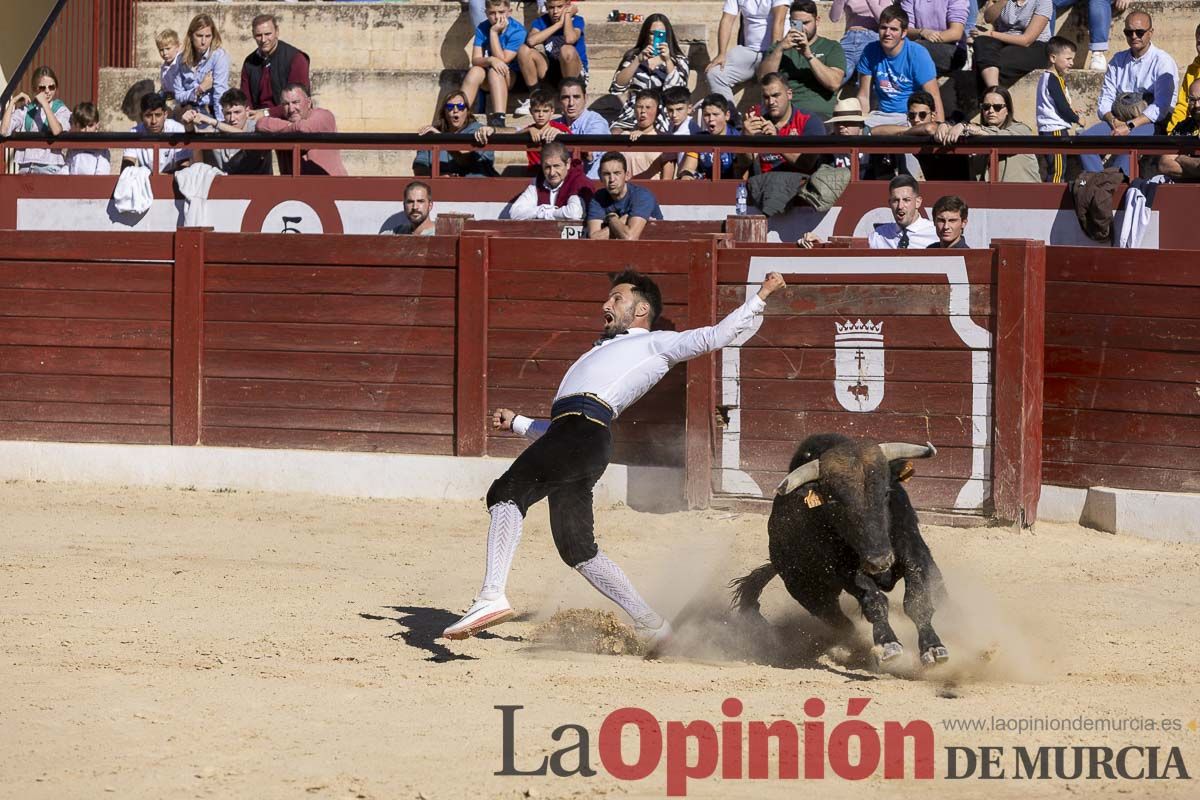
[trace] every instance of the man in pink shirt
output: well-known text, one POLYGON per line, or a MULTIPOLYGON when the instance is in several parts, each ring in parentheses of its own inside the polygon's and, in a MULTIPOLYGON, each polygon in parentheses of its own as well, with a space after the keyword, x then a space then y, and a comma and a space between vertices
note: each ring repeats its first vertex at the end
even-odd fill
MULTIPOLYGON (((327 110, 314 107, 307 88, 299 84, 288 84, 283 91, 282 98, 283 120, 268 116, 258 121, 256 129, 257 133, 278 134, 301 133, 337 133, 336 121, 333 114, 327 110)), ((322 174, 343 176, 347 174, 338 150, 326 149, 301 150, 300 174, 322 174)), ((288 175, 292 173, 291 153, 287 151, 275 151, 281 174, 288 175)))

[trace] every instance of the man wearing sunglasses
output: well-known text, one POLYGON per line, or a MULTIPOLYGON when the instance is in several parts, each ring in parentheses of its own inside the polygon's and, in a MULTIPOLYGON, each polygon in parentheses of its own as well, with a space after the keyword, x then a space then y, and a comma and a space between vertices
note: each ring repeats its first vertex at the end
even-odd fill
MULTIPOLYGON (((1101 122, 1083 131, 1080 135, 1145 136, 1154 135, 1159 127, 1165 124, 1173 110, 1177 86, 1178 66, 1171 56, 1152 44, 1153 26, 1150 14, 1137 10, 1126 17, 1124 31, 1130 49, 1116 53, 1106 69, 1097 109, 1101 122), (1115 99, 1124 93, 1135 93, 1145 98, 1147 105, 1142 113, 1127 122, 1117 119, 1112 112, 1115 99)), ((1101 154, 1085 154, 1080 157, 1084 171, 1098 172, 1105 168, 1101 154)), ((1128 154, 1118 154, 1110 165, 1129 173, 1128 154)))

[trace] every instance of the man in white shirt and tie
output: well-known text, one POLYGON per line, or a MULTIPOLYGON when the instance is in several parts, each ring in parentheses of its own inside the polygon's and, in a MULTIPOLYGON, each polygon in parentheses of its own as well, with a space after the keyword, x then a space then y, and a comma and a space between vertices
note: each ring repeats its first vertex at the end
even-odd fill
POLYGON ((895 222, 876 225, 868 238, 868 246, 873 249, 925 249, 939 240, 934 223, 921 215, 922 200, 918 182, 910 175, 901 175, 889 182, 889 205, 895 222))
POLYGON ((611 454, 610 422, 659 382, 673 365, 727 346, 755 325, 769 295, 786 285, 778 273, 769 273, 756 294, 716 325, 682 332, 651 330, 662 308, 661 293, 652 280, 632 270, 616 275, 603 308, 604 336, 568 369, 556 393, 549 420, 533 420, 502 408, 493 412, 493 428, 512 431, 535 440, 491 486, 486 500, 490 515, 485 576, 481 590, 465 615, 443 632, 447 639, 464 639, 515 616, 505 594, 507 579, 520 538, 526 509, 543 498, 548 498, 552 536, 561 558, 633 618, 637 631, 653 650, 670 637, 671 626, 647 604, 618 565, 596 547, 593 529, 592 489, 607 467, 611 454))

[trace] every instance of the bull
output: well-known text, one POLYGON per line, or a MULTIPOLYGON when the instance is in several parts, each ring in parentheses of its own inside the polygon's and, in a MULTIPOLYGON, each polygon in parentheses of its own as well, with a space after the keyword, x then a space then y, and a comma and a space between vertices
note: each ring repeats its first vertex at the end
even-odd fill
POLYGON ((905 582, 903 608, 917 628, 921 662, 927 665, 948 661, 949 653, 931 624, 935 609, 946 598, 942 576, 920 531, 917 517, 902 483, 912 472, 911 458, 930 458, 937 453, 932 444, 920 445, 892 442, 878 445, 858 442, 837 434, 817 434, 804 440, 792 458, 788 474, 778 487, 768 524, 770 562, 731 583, 734 607, 761 620, 758 601, 766 585, 778 575, 793 598, 812 615, 843 634, 854 628, 838 603, 842 590, 854 596, 871 628, 881 663, 899 657, 904 650, 889 622, 887 595, 901 577, 905 582))

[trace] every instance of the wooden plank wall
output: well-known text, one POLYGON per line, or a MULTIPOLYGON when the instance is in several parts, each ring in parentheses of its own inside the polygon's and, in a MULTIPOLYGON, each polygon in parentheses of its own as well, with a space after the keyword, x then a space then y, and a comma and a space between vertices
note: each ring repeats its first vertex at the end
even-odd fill
POLYGON ((6 232, 0 255, 0 439, 82 442, 169 443, 171 435, 171 339, 172 235, 107 233, 84 236, 37 232, 6 232))
MULTIPOLYGON (((936 458, 916 464, 917 476, 908 486, 915 505, 927 509, 950 509, 966 479, 972 475, 972 394, 989 391, 989 385, 973 383, 972 352, 952 327, 948 316, 950 288, 944 275, 823 274, 816 272, 785 275, 789 287, 770 299, 760 331, 741 348, 740 468, 751 476, 766 498, 771 496, 802 438, 815 433, 834 432, 875 441, 933 442, 940 452, 936 458), (886 379, 882 403, 871 412, 847 411, 835 397, 836 324, 857 320, 883 322, 886 379)), ((742 246, 718 251, 718 315, 724 315, 744 301, 750 258, 757 255, 811 258, 851 258, 879 255, 861 251, 807 251, 742 246)), ((995 270, 991 251, 967 251, 971 319, 993 333, 995 270)), ((721 453, 718 440, 713 491, 722 491, 721 453)))
MULTIPOLYGON (((528 416, 546 418, 559 383, 571 363, 591 347, 603 328, 602 307, 610 287, 610 275, 631 267, 648 274, 657 282, 663 294, 664 309, 659 328, 690 328, 687 315, 689 252, 687 242, 566 241, 551 239, 493 238, 488 265, 488 407, 508 407, 528 416)), ((686 371, 678 366, 614 424, 614 461, 627 464, 679 466, 683 465, 686 371)), ((489 434, 487 453, 499 456, 515 456, 528 442, 511 434, 489 434)))
POLYGON ((439 237, 309 236, 248 234, 208 234, 204 283, 200 443, 204 444, 444 454, 454 453, 454 414, 457 239, 439 237))
POLYGON ((1051 247, 1047 251, 1044 444, 1044 477, 1047 484, 1077 487, 1103 486, 1174 491, 1200 491, 1200 294, 1200 261, 1194 251, 1137 251, 1095 248, 1051 247))

